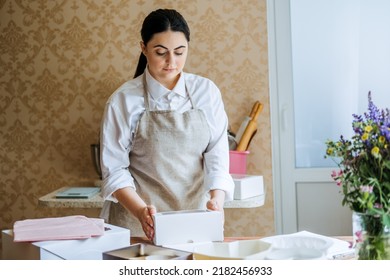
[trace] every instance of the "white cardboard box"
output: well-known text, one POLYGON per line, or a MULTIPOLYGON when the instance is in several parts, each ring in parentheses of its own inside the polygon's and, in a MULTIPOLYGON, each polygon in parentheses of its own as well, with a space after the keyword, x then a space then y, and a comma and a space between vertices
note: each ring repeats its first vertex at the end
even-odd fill
POLYGON ((5 260, 59 260, 63 259, 70 260, 101 260, 103 256, 103 252, 122 248, 130 245, 130 230, 112 225, 106 223, 104 235, 80 240, 66 240, 52 241, 30 242, 13 242, 13 231, 10 229, 2 231, 2 258, 5 260))
POLYGON ((162 257, 161 252, 164 251, 164 257, 168 256, 168 251, 170 259, 174 255, 174 259, 192 259, 192 247, 196 245, 215 242, 221 242, 224 240, 223 227, 223 216, 221 212, 217 211, 203 210, 198 210, 187 210, 177 211, 159 212, 153 215, 155 233, 153 241, 154 245, 146 244, 133 244, 127 247, 112 251, 104 252, 103 259, 148 259, 148 257, 162 257), (184 249, 176 249, 173 247, 181 247, 184 249))
POLYGON ((221 211, 197 210, 185 210, 183 211, 160 212, 153 215, 155 229, 154 244, 164 246, 172 244, 180 244, 193 243, 217 241, 223 241, 224 237, 223 230, 223 219, 221 211))
POLYGON ((233 199, 238 200, 245 199, 257 196, 264 195, 264 187, 263 176, 255 175, 248 175, 233 174, 230 176, 232 176, 235 186, 233 199))
POLYGON ((194 247, 193 252, 193 259, 200 260, 229 260, 236 259, 234 260, 245 259, 260 260, 265 258, 267 254, 270 250, 272 246, 271 244, 258 239, 253 240, 241 240, 230 242, 215 242, 208 244, 202 244, 194 247))

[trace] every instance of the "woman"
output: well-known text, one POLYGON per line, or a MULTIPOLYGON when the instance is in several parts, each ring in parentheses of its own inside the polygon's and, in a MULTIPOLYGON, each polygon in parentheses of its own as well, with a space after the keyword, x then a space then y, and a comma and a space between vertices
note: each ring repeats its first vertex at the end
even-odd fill
POLYGON ((142 51, 134 79, 127 82, 114 92, 107 102, 103 118, 101 132, 101 161, 103 176, 103 195, 105 200, 120 203, 110 203, 109 222, 121 226, 130 228, 132 236, 146 236, 153 240, 154 232, 152 215, 156 212, 195 209, 208 209, 223 212, 224 200, 231 200, 234 184, 229 173, 227 130, 228 122, 220 92, 213 82, 205 78, 182 71, 186 61, 190 38, 190 31, 184 18, 176 10, 160 9, 153 12, 146 17, 142 26, 140 47, 142 51))

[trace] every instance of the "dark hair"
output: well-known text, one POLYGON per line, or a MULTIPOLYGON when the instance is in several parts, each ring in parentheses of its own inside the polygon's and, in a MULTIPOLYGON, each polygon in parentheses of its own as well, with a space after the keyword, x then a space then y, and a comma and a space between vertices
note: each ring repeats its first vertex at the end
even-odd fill
MULTIPOLYGON (((190 41, 190 30, 186 21, 180 13, 175 10, 171 9, 158 9, 158 10, 151 12, 144 20, 141 31, 141 38, 145 45, 151 40, 154 34, 164 32, 169 30, 177 32, 182 32, 185 36, 188 42, 190 41)), ((138 77, 143 73, 145 69, 147 64, 147 60, 144 54, 141 52, 138 63, 135 73, 134 78, 138 77)))

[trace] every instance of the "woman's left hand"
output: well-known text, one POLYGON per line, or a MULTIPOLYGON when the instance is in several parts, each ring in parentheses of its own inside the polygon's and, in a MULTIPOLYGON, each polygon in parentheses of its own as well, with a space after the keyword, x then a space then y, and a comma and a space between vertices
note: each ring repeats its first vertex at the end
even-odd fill
POLYGON ((207 209, 215 211, 223 211, 223 209, 225 198, 225 192, 222 190, 216 189, 209 191, 210 196, 210 200, 208 201, 206 205, 207 209))
POLYGON ((220 207, 220 204, 215 199, 211 199, 207 202, 206 206, 208 210, 217 211, 223 211, 223 207, 220 207))
POLYGON ((206 206, 208 210, 214 211, 218 211, 222 212, 223 218, 223 223, 224 221, 224 208, 223 208, 225 197, 225 192, 221 190, 211 190, 210 193, 210 200, 208 200, 206 206))

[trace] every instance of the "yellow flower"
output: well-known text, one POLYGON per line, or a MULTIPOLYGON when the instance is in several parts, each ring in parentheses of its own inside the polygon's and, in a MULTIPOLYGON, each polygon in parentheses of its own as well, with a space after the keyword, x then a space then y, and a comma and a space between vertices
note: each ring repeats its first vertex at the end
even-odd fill
POLYGON ((368 139, 369 135, 368 133, 364 133, 361 138, 364 142, 365 141, 368 139))
POLYGON ((365 128, 365 132, 369 133, 370 132, 372 131, 373 127, 371 125, 367 125, 365 128))
POLYGON ((380 136, 378 140, 380 141, 378 142, 383 144, 385 141, 385 137, 384 136, 380 136))
POLYGON ((377 157, 379 154, 380 149, 376 146, 372 148, 371 153, 374 157, 377 157))
POLYGON ((332 148, 328 148, 326 151, 327 155, 332 155, 334 151, 334 149, 332 148))

